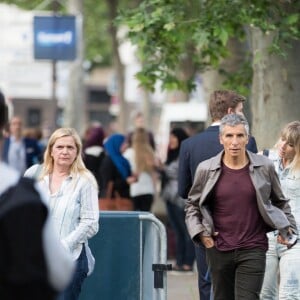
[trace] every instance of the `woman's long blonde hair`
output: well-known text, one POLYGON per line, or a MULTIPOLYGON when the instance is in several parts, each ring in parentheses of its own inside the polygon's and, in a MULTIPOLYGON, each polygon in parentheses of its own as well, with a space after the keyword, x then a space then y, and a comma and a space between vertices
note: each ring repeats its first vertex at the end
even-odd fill
POLYGON ((295 151, 295 155, 293 159, 290 164, 291 171, 295 172, 300 170, 300 121, 294 121, 289 123, 282 129, 281 134, 281 140, 285 141, 290 144, 293 145, 295 151))
POLYGON ((51 155, 52 149, 54 144, 59 138, 71 136, 74 140, 76 146, 77 152, 76 157, 70 168, 70 175, 83 175, 88 177, 97 187, 96 181, 87 168, 86 168, 82 159, 82 143, 80 137, 74 128, 59 128, 53 132, 49 139, 47 146, 44 153, 44 159, 43 166, 40 177, 41 178, 52 173, 53 172, 54 162, 53 158, 51 155))
POLYGON ((137 128, 134 132, 132 138, 132 148, 134 149, 135 157, 136 170, 138 173, 143 172, 149 172, 149 173, 153 172, 154 168, 155 158, 154 152, 150 144, 149 139, 149 133, 143 128, 137 128))

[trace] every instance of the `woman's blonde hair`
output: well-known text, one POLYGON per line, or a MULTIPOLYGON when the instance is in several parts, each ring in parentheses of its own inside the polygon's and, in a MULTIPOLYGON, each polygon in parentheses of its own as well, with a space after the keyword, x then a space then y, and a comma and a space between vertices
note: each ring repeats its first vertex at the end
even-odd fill
POLYGON ((293 145, 295 151, 295 155, 290 165, 292 171, 295 171, 300 170, 300 121, 294 121, 289 123, 282 129, 281 134, 281 141, 285 141, 289 144, 293 145))
POLYGON ((134 150, 135 156, 135 160, 137 171, 138 173, 143 172, 147 172, 151 173, 153 171, 154 167, 155 157, 154 152, 150 144, 149 137, 149 133, 143 128, 137 128, 134 132, 132 138, 132 147, 134 150))
POLYGON ((59 138, 71 136, 75 143, 77 151, 76 157, 70 168, 70 174, 77 175, 82 175, 86 176, 91 179, 93 183, 97 185, 94 178, 85 166, 82 157, 82 143, 80 137, 74 128, 59 128, 53 132, 49 139, 47 146, 44 153, 44 159, 43 166, 40 177, 41 178, 53 172, 54 162, 53 158, 51 154, 53 146, 59 138))

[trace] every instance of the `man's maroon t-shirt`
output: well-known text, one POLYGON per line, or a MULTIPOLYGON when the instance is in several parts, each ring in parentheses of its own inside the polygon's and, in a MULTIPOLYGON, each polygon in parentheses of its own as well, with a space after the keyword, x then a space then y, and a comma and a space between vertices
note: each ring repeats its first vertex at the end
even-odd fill
POLYGON ((226 251, 236 249, 243 249, 260 248, 264 250, 268 250, 268 243, 266 234, 267 230, 266 224, 263 220, 259 212, 257 204, 256 193, 249 174, 249 164, 240 170, 231 169, 222 164, 222 173, 217 183, 214 188, 213 194, 211 200, 213 221, 215 226, 215 231, 219 233, 215 239, 216 248, 221 251, 226 251))

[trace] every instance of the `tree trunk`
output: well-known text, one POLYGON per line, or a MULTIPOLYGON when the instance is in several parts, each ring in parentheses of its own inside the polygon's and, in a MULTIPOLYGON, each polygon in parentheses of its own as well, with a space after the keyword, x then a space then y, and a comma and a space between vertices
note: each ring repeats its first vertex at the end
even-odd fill
POLYGON ((82 20, 83 6, 82 0, 68 0, 68 12, 77 16, 77 22, 80 32, 77 47, 78 45, 77 56, 75 61, 71 63, 70 73, 69 80, 69 91, 65 109, 64 112, 64 122, 63 126, 72 127, 76 129, 79 134, 83 134, 84 128, 86 127, 85 100, 85 93, 83 69, 84 46, 83 41, 84 41, 82 20))
MULTIPOLYGON (((245 58, 246 48, 245 43, 241 43, 236 39, 230 39, 228 42, 228 47, 230 51, 231 56, 223 60, 218 68, 219 70, 214 69, 207 70, 202 74, 203 80, 203 87, 205 95, 205 100, 208 104, 210 95, 213 91, 223 89, 222 85, 225 79, 224 75, 221 75, 219 71, 221 69, 223 69, 228 73, 232 72, 236 72, 243 63, 245 58)), ((251 119, 249 116, 249 103, 246 103, 245 111, 248 118, 251 119)), ((210 115, 208 119, 208 124, 211 122, 210 115)))
POLYGON ((272 36, 263 34, 259 29, 251 29, 251 35, 253 58, 253 69, 254 71, 252 89, 252 111, 253 121, 252 132, 256 139, 259 149, 272 147, 278 139, 282 127, 289 122, 300 119, 300 107, 299 103, 300 87, 299 83, 300 71, 299 67, 300 61, 299 52, 300 54, 300 42, 291 42, 291 49, 287 49, 287 60, 275 54, 273 55, 268 53, 268 48, 271 44, 272 36))
POLYGON ((119 50, 119 43, 117 35, 117 29, 113 22, 117 16, 118 0, 106 0, 107 5, 109 13, 109 30, 111 37, 112 41, 113 57, 114 68, 116 73, 117 83, 117 98, 119 102, 119 112, 118 119, 119 131, 123 133, 127 132, 126 131, 127 117, 126 111, 127 111, 126 107, 125 98, 125 86, 124 67, 121 61, 119 50))

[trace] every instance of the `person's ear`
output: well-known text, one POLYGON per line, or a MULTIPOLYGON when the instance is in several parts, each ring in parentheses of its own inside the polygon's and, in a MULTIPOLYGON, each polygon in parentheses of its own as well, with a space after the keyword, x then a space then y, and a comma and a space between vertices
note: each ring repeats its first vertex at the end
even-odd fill
POLYGON ((234 109, 229 107, 227 110, 227 114, 231 114, 234 113, 234 109))
POLYGON ((221 145, 223 145, 222 136, 220 133, 219 137, 219 141, 221 145))
POLYGON ((249 139, 250 137, 251 136, 247 135, 247 139, 246 146, 249 142, 249 139))

